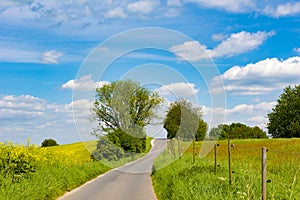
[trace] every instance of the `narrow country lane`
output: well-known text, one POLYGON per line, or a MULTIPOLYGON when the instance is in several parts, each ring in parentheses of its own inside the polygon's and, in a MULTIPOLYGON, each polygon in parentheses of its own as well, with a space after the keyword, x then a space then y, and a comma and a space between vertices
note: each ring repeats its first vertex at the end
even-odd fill
POLYGON ((70 192, 59 198, 59 200, 99 200, 156 200, 155 194, 153 190, 150 174, 152 172, 152 168, 154 160, 164 149, 166 145, 167 140, 163 139, 155 139, 154 143, 152 148, 148 154, 142 158, 129 164, 123 166, 106 173, 78 188, 70 192))

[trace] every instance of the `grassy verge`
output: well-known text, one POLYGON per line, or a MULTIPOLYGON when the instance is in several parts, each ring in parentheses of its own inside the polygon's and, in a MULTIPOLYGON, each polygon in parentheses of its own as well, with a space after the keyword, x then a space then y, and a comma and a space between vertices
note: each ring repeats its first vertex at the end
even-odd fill
MULTIPOLYGON (((92 160, 91 153, 96 147, 97 141, 89 141, 91 142, 77 143, 45 148, 41 148, 31 145, 29 146, 9 144, 9 145, 0 144, 0 199, 6 200, 23 199, 29 200, 54 199, 92 179, 112 168, 108 166, 105 163, 92 160), (21 165, 25 172, 19 170, 21 165), (9 166, 10 170, 6 170, 7 166, 9 166)), ((140 154, 135 157, 125 158, 115 162, 114 168, 115 167, 119 166, 145 155, 146 154, 140 154)), ((151 138, 147 138, 147 150, 149 151, 151 147, 150 142, 151 138)))
MULTIPOLYGON (((202 158, 197 157, 196 164, 192 163, 192 147, 188 148, 181 158, 172 163, 168 166, 154 172, 152 176, 155 191, 158 198, 163 200, 170 199, 202 199, 261 199, 261 148, 264 146, 268 148, 267 159, 267 179, 269 180, 267 184, 267 199, 300 199, 300 139, 265 139, 261 140, 235 140, 231 142, 235 145, 232 151, 233 184, 229 187, 228 174, 227 141, 219 141, 218 154, 218 164, 217 173, 214 172, 213 152, 210 152, 206 157, 202 158)), ((155 161, 155 168, 159 168, 164 163, 168 162, 174 155, 169 153, 168 148, 155 161)), ((196 148, 198 152, 202 143, 197 143, 196 148)))

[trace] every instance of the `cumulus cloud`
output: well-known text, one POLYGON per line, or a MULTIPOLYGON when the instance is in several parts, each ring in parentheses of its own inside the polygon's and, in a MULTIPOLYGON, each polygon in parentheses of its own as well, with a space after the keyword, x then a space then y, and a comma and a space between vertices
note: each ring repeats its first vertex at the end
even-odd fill
POLYGON ((46 52, 45 52, 41 54, 41 63, 48 64, 56 64, 58 63, 58 59, 63 55, 63 53, 55 50, 51 50, 46 52))
POLYGON ((0 100, 0 119, 5 121, 6 120, 18 121, 23 120, 35 118, 44 115, 44 111, 46 103, 46 101, 29 95, 14 96, 12 95, 5 95, 7 96, 3 96, 0 100))
POLYGON ((263 13, 270 16, 278 18, 279 17, 289 16, 296 15, 300 13, 300 2, 292 2, 294 3, 290 3, 280 4, 275 7, 269 6, 267 6, 263 11, 263 13))
POLYGON ((264 32, 259 31, 255 33, 251 33, 243 31, 242 32, 231 34, 230 37, 223 41, 216 47, 213 49, 212 53, 212 57, 230 56, 246 52, 254 49, 258 47, 269 37, 274 35, 274 32, 264 32))
POLYGON ((215 41, 221 41, 228 37, 229 36, 219 33, 218 34, 214 34, 212 35, 212 39, 215 41))
POLYGON ((0 108, 6 108, 11 109, 11 108, 15 109, 15 108, 19 109, 34 110, 43 110, 44 108, 45 102, 46 104, 45 100, 39 99, 41 98, 34 97, 30 95, 12 96, 14 95, 5 95, 7 96, 3 96, 0 100, 0 108))
POLYGON ((95 90, 96 87, 100 87, 104 85, 109 83, 105 81, 98 82, 94 82, 96 81, 92 80, 92 76, 90 75, 85 75, 87 76, 83 76, 78 79, 73 79, 68 81, 61 86, 62 89, 66 89, 83 90, 88 91, 95 90))
POLYGON ((29 136, 34 143, 40 144, 43 139, 48 138, 55 138, 59 143, 79 141, 80 138, 84 140, 90 140, 94 138, 90 136, 92 129, 96 125, 89 120, 90 114, 90 109, 93 105, 92 102, 86 99, 81 99, 65 104, 49 103, 43 99, 29 95, 22 95, 18 96, 12 95, 7 95, 0 97, 0 118, 1 122, 0 133, 2 141, 10 140, 16 142, 24 142, 29 136), (77 132, 75 128, 74 121, 77 123, 77 132))
POLYGON ((217 0, 184 0, 184 2, 191 2, 196 3, 201 6, 211 8, 217 8, 225 10, 231 12, 235 12, 239 13, 242 12, 251 11, 255 9, 256 8, 255 1, 249 0, 221 0, 223 1, 217 0))
MULTIPOLYGON (((259 31, 255 33, 251 33, 243 31, 238 33, 232 34, 213 49, 207 49, 207 47, 201 44, 197 41, 189 41, 179 45, 172 46, 169 51, 171 51, 180 57, 190 61, 196 61, 207 58, 215 58, 225 56, 231 56, 247 52, 254 49, 258 47, 269 37, 275 34, 274 32, 264 32, 259 31)), ((216 37, 220 38, 217 35, 216 37)))
POLYGON ((266 129, 266 125, 268 121, 267 115, 272 109, 276 104, 276 102, 257 102, 259 103, 251 104, 242 104, 236 105, 231 108, 225 108, 219 107, 217 108, 203 107, 204 113, 204 120, 208 122, 210 126, 210 128, 218 126, 220 124, 228 124, 236 122, 240 122, 250 126, 257 126, 263 129, 266 129))
POLYGON ((207 50, 207 47, 203 45, 202 45, 197 41, 190 41, 186 42, 182 43, 184 44, 176 45, 171 47, 170 50, 171 51, 177 55, 181 59, 185 59, 189 61, 195 61, 207 58, 211 55, 211 50, 207 50))
POLYGON ((165 85, 158 89, 157 92, 162 96, 169 96, 184 97, 196 95, 199 91, 199 90, 195 88, 195 84, 191 83, 180 82, 178 83, 174 83, 167 85, 165 85))
POLYGON ((144 0, 140 0, 142 1, 138 1, 127 5, 127 8, 130 12, 140 14, 147 14, 151 13, 158 4, 158 2, 156 1, 144 0))
POLYGON ((126 16, 124 12, 122 7, 117 7, 113 9, 108 11, 105 16, 107 17, 105 18, 124 18, 126 16))
POLYGON ((296 48, 296 47, 292 50, 295 52, 299 54, 300 54, 300 48, 296 48))
POLYGON ((235 66, 226 71, 224 74, 219 77, 215 77, 212 81, 211 87, 213 92, 217 93, 223 89, 233 94, 240 95, 249 95, 262 94, 270 92, 277 89, 281 89, 289 85, 299 84, 300 70, 300 57, 292 57, 285 60, 279 60, 276 58, 268 58, 253 64, 249 64, 243 67, 239 66, 235 66), (220 84, 219 84, 221 78, 224 84, 224 88, 219 88, 220 84))

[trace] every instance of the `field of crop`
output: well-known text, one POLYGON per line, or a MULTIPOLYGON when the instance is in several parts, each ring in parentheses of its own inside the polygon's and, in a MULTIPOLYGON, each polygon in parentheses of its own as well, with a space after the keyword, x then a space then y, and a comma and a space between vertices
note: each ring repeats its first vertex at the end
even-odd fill
MULTIPOLYGON (((263 145, 268 148, 267 157, 267 199, 281 200, 286 199, 293 200, 300 199, 300 139, 262 139, 258 140, 233 140, 234 147, 232 148, 232 186, 229 185, 228 156, 227 152, 228 148, 227 141, 218 141, 217 154, 217 163, 218 165, 216 175, 214 169, 214 162, 213 151, 203 158, 196 157, 196 163, 193 165, 192 152, 192 146, 187 149, 181 158, 171 163, 174 158, 174 154, 169 152, 169 148, 158 157, 155 162, 155 168, 160 169, 152 173, 152 178, 156 195, 159 200, 174 199, 199 199, 203 200, 208 199, 261 199, 261 162, 262 158, 261 153, 263 145), (168 166, 161 168, 164 164, 170 162, 168 166)), ((200 150, 201 143, 196 143, 196 152, 200 150)), ((177 152, 174 153, 178 156, 177 152)))
MULTIPOLYGON (((104 161, 98 162, 91 158, 91 153, 96 147, 97 141, 83 142, 85 143, 80 142, 72 144, 63 145, 44 148, 39 148, 38 146, 29 144, 24 145, 9 143, 0 143, 0 200, 26 199, 27 200, 54 199, 75 188, 103 173, 113 168, 117 167, 134 160, 144 155, 146 153, 124 158, 117 161, 104 161)), ((147 151, 149 151, 151 147, 150 142, 151 138, 147 138, 147 151)))
POLYGON ((100 162, 94 162, 91 158, 90 153, 85 146, 92 148, 96 145, 96 141, 84 143, 77 143, 52 147, 42 148, 32 145, 0 144, 0 200, 15 199, 55 199, 65 193, 77 187, 87 181, 111 169, 100 162))

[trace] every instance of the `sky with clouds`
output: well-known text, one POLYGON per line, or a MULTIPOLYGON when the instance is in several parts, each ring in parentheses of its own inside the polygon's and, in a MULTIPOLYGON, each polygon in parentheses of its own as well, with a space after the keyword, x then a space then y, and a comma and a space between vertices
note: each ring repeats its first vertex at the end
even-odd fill
POLYGON ((0 0, 0 141, 24 142, 29 136, 33 143, 39 144, 46 138, 55 138, 59 144, 91 139, 90 132, 95 125, 90 118, 90 110, 94 96, 94 88, 116 80, 129 78, 139 82, 144 86, 156 91, 169 102, 181 97, 186 98, 203 107, 204 118, 211 127, 223 123, 240 122, 252 126, 258 126, 266 130, 267 114, 276 105, 276 101, 286 86, 300 84, 300 2, 291 0, 222 0, 119 0, 50 0, 0 0), (153 29, 144 27, 156 27, 161 29, 153 29))

